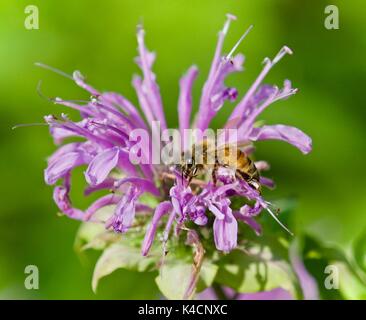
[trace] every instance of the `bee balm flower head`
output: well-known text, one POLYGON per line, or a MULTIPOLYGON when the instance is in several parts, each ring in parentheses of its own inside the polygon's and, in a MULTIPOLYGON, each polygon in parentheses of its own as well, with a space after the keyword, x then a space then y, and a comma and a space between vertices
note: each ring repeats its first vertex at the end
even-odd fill
MULTIPOLYGON (((169 165, 153 164, 151 142, 161 138, 151 132, 152 124, 158 122, 163 130, 168 129, 157 79, 152 69, 156 56, 146 48, 144 41, 145 31, 140 26, 137 31, 138 55, 135 61, 141 70, 141 76, 133 76, 132 84, 136 91, 139 104, 139 109, 122 95, 112 92, 101 92, 86 83, 80 72, 75 72, 72 77, 76 84, 89 92, 92 96, 91 100, 83 102, 67 101, 60 98, 54 99, 54 103, 79 110, 81 120, 73 121, 64 114, 58 117, 51 115, 45 117, 55 142, 60 148, 49 158, 45 174, 46 184, 55 185, 54 200, 60 210, 71 218, 84 221, 93 220, 96 212, 102 207, 115 205, 114 213, 105 222, 105 227, 120 233, 127 232, 133 226, 136 215, 143 212, 151 215, 142 247, 142 255, 148 254, 158 228, 163 227, 163 242, 167 241, 173 227, 178 231, 190 220, 199 227, 212 225, 213 237, 217 250, 228 252, 237 246, 238 223, 247 223, 257 234, 261 234, 261 227, 254 219, 262 210, 266 210, 280 223, 271 210, 270 204, 264 199, 259 190, 244 179, 239 179, 222 167, 217 170, 217 181, 213 182, 208 174, 205 179, 194 179, 191 184, 187 184, 181 173, 169 165), (86 195, 103 189, 106 193, 84 210, 73 207, 70 197, 71 184, 70 179, 71 173, 77 166, 85 166, 86 195), (137 149, 135 139, 131 139, 130 132, 144 131, 150 140, 146 147, 137 149), (159 203, 155 208, 146 205, 141 200, 143 194, 149 194, 157 199, 159 203), (245 198, 248 202, 237 210, 232 209, 232 196, 245 198), (138 164, 131 162, 131 154, 147 160, 138 164), (79 137, 79 142, 64 143, 69 137, 79 137)), ((286 80, 282 88, 261 83, 269 71, 287 54, 293 54, 289 48, 283 47, 273 59, 265 58, 263 69, 258 77, 246 92, 225 85, 225 80, 231 73, 243 71, 244 55, 234 53, 245 34, 227 55, 222 54, 223 43, 231 22, 236 18, 229 14, 219 37, 209 73, 203 88, 197 115, 192 116, 192 89, 199 70, 193 65, 179 81, 180 90, 178 105, 179 128, 183 150, 187 149, 188 144, 184 138, 184 131, 191 128, 203 131, 209 128, 211 121, 225 105, 226 100, 235 106, 223 127, 237 130, 237 140, 246 144, 244 152, 249 157, 254 150, 253 145, 254 141, 275 139, 290 143, 305 154, 311 151, 311 139, 299 129, 285 125, 255 125, 259 116, 269 105, 294 95, 297 90, 292 88, 290 81, 286 80)), ((258 183, 272 188, 273 182, 262 175, 258 183)), ((259 172, 268 168, 267 162, 259 161, 254 164, 259 172)))

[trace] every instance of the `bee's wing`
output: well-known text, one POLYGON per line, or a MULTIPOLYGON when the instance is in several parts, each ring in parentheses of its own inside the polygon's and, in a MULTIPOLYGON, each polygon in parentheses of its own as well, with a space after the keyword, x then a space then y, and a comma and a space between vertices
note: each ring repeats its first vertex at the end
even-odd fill
POLYGON ((214 153, 216 149, 216 151, 221 151, 225 149, 226 148, 235 149, 239 149, 248 147, 252 145, 251 141, 247 140, 241 140, 228 142, 222 141, 222 144, 217 144, 221 141, 218 137, 215 143, 215 141, 216 140, 206 139, 194 145, 195 149, 196 155, 201 155, 203 151, 204 152, 208 154, 214 153))
MULTIPOLYGON (((236 147, 238 149, 247 147, 251 145, 251 142, 247 140, 240 140, 237 138, 238 140, 236 141, 228 142, 222 141, 224 142, 216 147, 219 149, 221 149, 229 147, 229 148, 234 147, 236 147)), ((242 120, 242 117, 238 116, 228 121, 225 126, 225 129, 237 129, 239 124, 242 120)), ((219 143, 221 135, 219 136, 218 141, 219 143)))
POLYGON ((244 141, 240 141, 234 142, 224 143, 218 146, 217 145, 217 150, 222 150, 226 148, 234 148, 238 149, 243 148, 250 146, 251 146, 252 143, 250 141, 246 140, 244 141))

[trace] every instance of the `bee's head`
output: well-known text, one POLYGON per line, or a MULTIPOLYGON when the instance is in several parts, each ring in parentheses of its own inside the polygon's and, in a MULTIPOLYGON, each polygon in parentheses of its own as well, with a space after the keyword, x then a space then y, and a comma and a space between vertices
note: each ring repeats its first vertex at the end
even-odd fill
POLYGON ((196 176, 198 169, 195 162, 194 158, 188 158, 183 160, 180 166, 181 168, 182 176, 190 182, 191 179, 195 176, 196 176))

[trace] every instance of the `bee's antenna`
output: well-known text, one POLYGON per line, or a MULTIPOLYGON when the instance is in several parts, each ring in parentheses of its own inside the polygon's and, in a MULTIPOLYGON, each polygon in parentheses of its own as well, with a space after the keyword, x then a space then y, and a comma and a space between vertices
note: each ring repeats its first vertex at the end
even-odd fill
POLYGON ((230 60, 230 59, 234 53, 237 48, 244 39, 246 37, 253 27, 253 25, 250 25, 249 27, 240 38, 229 53, 225 58, 226 60, 230 60))
POLYGON ((42 63, 41 62, 37 62, 36 61, 35 66, 40 67, 53 72, 67 78, 73 80, 74 82, 74 78, 70 75, 58 69, 42 63))
POLYGON ((285 230, 291 235, 294 236, 294 234, 283 224, 271 210, 269 207, 267 207, 265 208, 277 223, 285 230))

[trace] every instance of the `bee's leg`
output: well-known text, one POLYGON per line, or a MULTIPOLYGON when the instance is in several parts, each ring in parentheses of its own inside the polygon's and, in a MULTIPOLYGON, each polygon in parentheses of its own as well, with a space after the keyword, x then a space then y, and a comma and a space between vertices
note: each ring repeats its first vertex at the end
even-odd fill
POLYGON ((212 180, 215 187, 217 183, 217 178, 215 170, 212 170, 212 180))
POLYGON ((237 170, 236 169, 235 174, 236 179, 241 180, 239 179, 243 179, 243 178, 239 170, 237 170))
POLYGON ((217 177, 218 163, 216 162, 213 169, 212 170, 212 180, 215 187, 217 183, 217 177))
POLYGON ((243 180, 245 180, 247 183, 250 179, 250 177, 246 174, 237 169, 235 172, 235 175, 236 179, 243 180))
POLYGON ((191 174, 188 178, 187 183, 187 188, 189 186, 193 178, 193 177, 191 174))

